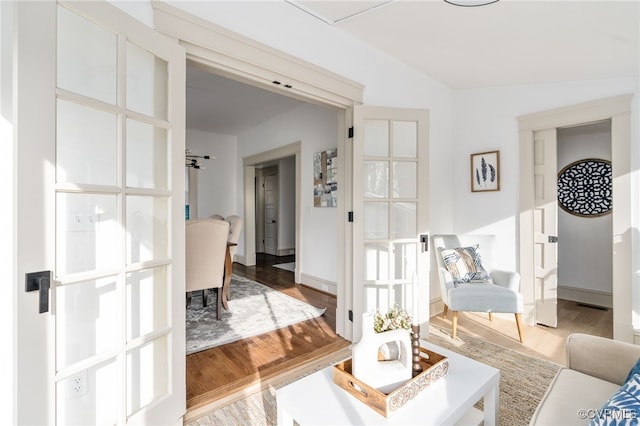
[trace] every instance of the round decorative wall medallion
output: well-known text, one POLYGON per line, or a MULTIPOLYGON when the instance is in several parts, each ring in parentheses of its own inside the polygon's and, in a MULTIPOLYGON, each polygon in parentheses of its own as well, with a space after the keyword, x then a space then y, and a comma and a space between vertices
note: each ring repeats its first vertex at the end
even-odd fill
POLYGON ((612 170, 610 161, 599 159, 584 159, 572 163, 566 166, 559 172, 557 184, 558 188, 558 201, 561 208, 571 214, 583 217, 595 217, 605 215, 611 212, 613 200, 612 195, 612 170))

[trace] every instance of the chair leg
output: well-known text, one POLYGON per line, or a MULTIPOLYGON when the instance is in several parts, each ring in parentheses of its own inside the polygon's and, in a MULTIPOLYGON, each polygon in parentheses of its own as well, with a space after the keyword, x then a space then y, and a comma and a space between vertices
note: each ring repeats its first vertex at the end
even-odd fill
POLYGON ((186 299, 186 307, 188 308, 190 306, 192 298, 192 296, 191 292, 187 292, 186 299))
POLYGON ((207 307, 207 300, 208 294, 206 289, 202 290, 202 293, 203 307, 207 307))
POLYGON ((458 311, 452 311, 452 339, 454 339, 455 341, 457 334, 457 325, 458 315, 458 311))
POLYGON ((492 321, 493 321, 493 312, 488 312, 489 320, 492 321))
POLYGON ((515 318, 519 336, 520 343, 524 343, 522 327, 521 320, 521 314, 519 313, 515 313, 515 318))
POLYGON ((442 317, 446 319, 448 311, 448 307, 445 303, 444 305, 442 317))
POLYGON ((217 320, 221 320, 222 302, 222 288, 217 288, 216 290, 215 288, 217 305, 216 304, 217 310, 217 320))

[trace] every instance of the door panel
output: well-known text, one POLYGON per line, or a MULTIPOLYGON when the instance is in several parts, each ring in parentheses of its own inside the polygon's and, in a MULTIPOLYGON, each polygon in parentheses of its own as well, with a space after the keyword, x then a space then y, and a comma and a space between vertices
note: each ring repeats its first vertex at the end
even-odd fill
POLYGON ((534 194, 535 204, 533 216, 534 220, 534 274, 535 280, 536 322, 552 327, 557 327, 557 244, 554 240, 557 236, 557 149, 556 128, 542 131, 534 132, 534 194))
POLYGON ((361 317, 363 313, 378 310, 385 312, 396 304, 412 314, 414 297, 418 299, 419 311, 417 317, 421 320, 428 318, 428 292, 429 260, 425 250, 419 242, 420 234, 428 234, 428 112, 424 110, 366 107, 354 107, 354 127, 353 158, 354 188, 353 305, 354 341, 360 340, 361 332, 361 317), (414 294, 413 283, 415 276, 419 285, 418 294, 414 294))
POLYGON ((278 174, 269 174, 264 176, 264 181, 265 189, 264 193, 265 201, 264 205, 265 211, 265 229, 264 248, 265 253, 272 255, 277 255, 278 241, 278 174))
MULTIPOLYGON (((29 380, 23 381, 21 370, 17 378, 26 386, 18 395, 18 423, 68 424, 178 423, 184 412, 184 317, 184 221, 184 175, 181 167, 184 153, 184 50, 105 2, 62 3, 36 7, 18 6, 19 40, 38 32, 55 45, 31 43, 28 49, 18 47, 21 55, 40 59, 39 73, 52 77, 49 91, 27 86, 27 79, 19 83, 18 98, 24 121, 37 119, 44 129, 36 134, 20 133, 18 144, 31 152, 29 163, 19 162, 19 170, 38 165, 48 173, 44 179, 21 179, 18 193, 42 194, 42 207, 36 210, 31 219, 46 225, 41 231, 20 229, 20 239, 38 242, 45 256, 38 256, 39 269, 51 269, 53 279, 50 296, 51 313, 28 312, 20 306, 21 314, 50 326, 50 334, 24 324, 18 328, 19 335, 37 332, 41 345, 32 342, 18 345, 18 354, 36 351, 43 358, 29 380), (49 391, 38 403, 43 409, 31 414, 35 388, 49 391), (35 105, 47 105, 36 117, 30 117, 26 112, 35 105), (57 60, 46 57, 49 50, 57 53, 57 60)), ((34 269, 19 258, 20 267, 34 269)))

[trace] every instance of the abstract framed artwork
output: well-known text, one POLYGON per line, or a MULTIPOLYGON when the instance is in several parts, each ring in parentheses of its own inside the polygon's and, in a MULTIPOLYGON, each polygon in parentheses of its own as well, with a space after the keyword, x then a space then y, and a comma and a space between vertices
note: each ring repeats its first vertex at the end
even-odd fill
POLYGON ((314 179, 314 207, 337 207, 337 148, 325 151, 314 153, 313 157, 314 179))
POLYGON ((471 188, 472 192, 499 191, 500 185, 499 151, 491 151, 481 153, 471 154, 470 159, 471 188))

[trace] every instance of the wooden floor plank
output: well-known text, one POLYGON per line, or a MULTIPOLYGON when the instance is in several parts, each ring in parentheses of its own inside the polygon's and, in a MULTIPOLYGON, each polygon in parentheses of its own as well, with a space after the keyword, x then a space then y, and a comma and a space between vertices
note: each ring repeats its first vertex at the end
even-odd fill
POLYGON ((205 407, 213 407, 218 402, 227 403, 233 399, 235 394, 241 394, 251 389, 257 389, 285 372, 296 371, 306 364, 329 356, 349 347, 350 343, 335 333, 335 312, 337 304, 334 296, 294 283, 292 272, 273 267, 273 263, 283 263, 292 261, 294 257, 281 257, 258 255, 256 266, 250 268, 234 263, 234 273, 252 279, 314 306, 327 309, 325 315, 254 337, 249 338, 186 356, 187 384, 187 419, 201 414, 205 407))

